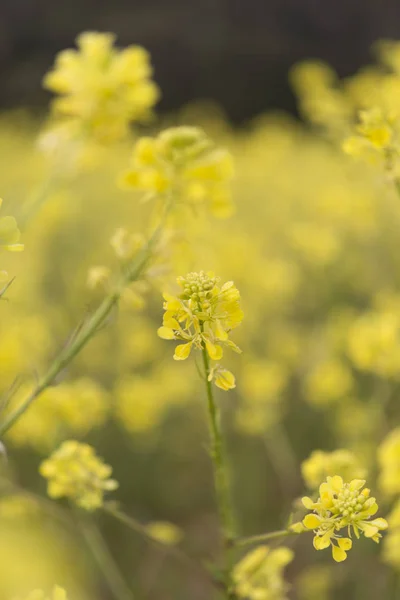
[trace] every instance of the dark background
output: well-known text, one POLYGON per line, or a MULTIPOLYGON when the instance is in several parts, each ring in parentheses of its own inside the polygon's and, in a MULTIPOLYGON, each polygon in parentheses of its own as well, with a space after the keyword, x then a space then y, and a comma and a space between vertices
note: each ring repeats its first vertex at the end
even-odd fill
POLYGON ((166 112, 194 99, 211 98, 219 102, 234 122, 242 122, 268 108, 295 110, 295 103, 287 83, 287 71, 293 63, 304 58, 317 57, 329 61, 341 75, 349 74, 370 60, 370 45, 381 37, 400 38, 400 1, 394 0, 0 0, 0 108, 20 106, 43 107, 48 98, 41 88, 41 78, 51 64, 56 52, 73 44, 74 37, 83 30, 113 31, 118 35, 118 44, 140 43, 152 53, 156 79, 164 93, 159 109, 166 112))

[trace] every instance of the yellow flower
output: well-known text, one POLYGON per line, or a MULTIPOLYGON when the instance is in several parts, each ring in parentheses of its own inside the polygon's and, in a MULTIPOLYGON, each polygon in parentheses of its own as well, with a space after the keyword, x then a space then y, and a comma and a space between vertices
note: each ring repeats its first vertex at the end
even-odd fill
POLYGON ((216 365, 218 366, 212 368, 208 377, 208 381, 214 381, 215 385, 221 389, 225 391, 232 389, 236 387, 236 383, 235 376, 231 372, 220 365, 216 365))
POLYGON ((351 371, 344 363, 337 359, 332 358, 321 362, 315 366, 306 378, 305 384, 306 400, 318 406, 330 404, 341 400, 350 394, 354 383, 351 371))
POLYGON ((398 499, 397 501, 388 517, 389 528, 390 528, 387 536, 385 536, 383 551, 383 561, 398 570, 400 569, 400 502, 398 499))
POLYGON ((301 467, 302 475, 307 487, 313 490, 318 488, 320 482, 328 476, 332 476, 338 474, 347 480, 363 478, 366 474, 366 469, 361 466, 356 456, 351 451, 344 449, 339 449, 332 452, 325 452, 318 450, 312 452, 308 459, 302 462, 301 467))
POLYGON ((293 560, 294 554, 292 550, 286 547, 282 547, 275 549, 271 549, 267 546, 260 546, 250 552, 233 568, 232 578, 234 586, 234 592, 238 598, 242 598, 248 600, 286 600, 288 587, 283 578, 283 569, 293 560))
MULTIPOLYGON (((82 436, 86 434, 92 429, 105 423, 109 408, 109 401, 108 396, 104 389, 91 379, 86 376, 73 381, 60 383, 59 385, 50 387, 44 391, 32 409, 26 412, 8 433, 7 438, 17 446, 29 446, 45 452, 52 448, 65 436, 82 436)), ((12 408, 17 406, 32 391, 32 384, 21 386, 11 404, 12 408)))
POLYGON ((374 497, 370 497, 370 489, 364 488, 365 480, 354 479, 349 483, 344 483, 342 477, 336 475, 328 478, 319 486, 319 499, 315 502, 307 496, 302 499, 303 505, 308 509, 314 511, 303 518, 303 524, 308 530, 313 530, 315 535, 313 542, 316 551, 331 547, 333 559, 337 562, 343 562, 347 557, 347 552, 352 548, 352 532, 359 539, 361 533, 378 543, 381 537, 380 531, 387 529, 388 525, 386 520, 382 518, 370 519, 378 511, 378 506, 374 497), (342 537, 338 534, 342 529, 346 530, 348 537, 342 537))
MULTIPOLYGON (((212 272, 206 273, 202 271, 198 273, 190 273, 185 277, 179 277, 177 281, 183 291, 179 296, 164 295, 164 309, 163 326, 158 329, 158 335, 163 339, 183 341, 175 349, 174 360, 185 360, 190 354, 192 348, 205 349, 212 360, 219 361, 223 355, 223 344, 240 353, 240 349, 229 339, 229 332, 239 325, 244 317, 240 305, 240 293, 231 281, 219 286, 219 281, 212 272)), ((214 379, 217 385, 223 389, 229 389, 235 386, 234 376, 223 368, 215 368, 210 373, 210 379, 214 379)))
POLYGON ((378 450, 378 460, 380 468, 379 485, 382 491, 389 496, 400 493, 400 427, 397 427, 388 434, 381 444, 378 450))
POLYGON ((399 158, 400 147, 397 139, 396 126, 396 119, 394 114, 386 113, 378 106, 373 107, 359 112, 359 123, 356 127, 356 134, 347 138, 343 143, 343 151, 350 155, 363 158, 367 162, 374 164, 382 164, 387 171, 393 171, 399 158))
POLYGON ((110 477, 113 469, 97 457, 93 448, 88 445, 72 440, 65 442, 46 460, 41 463, 40 474, 48 480, 48 493, 51 498, 67 497, 82 508, 92 511, 102 506, 105 492, 114 490, 118 487, 118 483, 110 477))
POLYGON ((149 118, 151 111, 159 96, 158 88, 151 79, 152 71, 147 51, 139 46, 130 46, 120 51, 114 47, 115 35, 108 33, 86 32, 78 36, 77 41, 78 50, 71 49, 62 51, 57 57, 55 67, 44 77, 44 86, 60 96, 53 101, 52 110, 56 118, 66 123, 67 127, 102 143, 118 140, 126 135, 132 122, 143 122, 149 118))
POLYGON ((206 204, 215 216, 226 217, 232 213, 232 207, 229 186, 233 173, 232 159, 230 153, 215 146, 211 139, 199 128, 182 126, 165 130, 155 138, 145 137, 139 140, 134 149, 131 168, 122 175, 121 186, 130 189, 136 189, 146 193, 149 199, 156 197, 169 197, 176 210, 186 206, 194 208, 206 204))
POLYGON ((375 373, 383 377, 398 378, 400 369, 400 311, 391 309, 380 311, 369 311, 355 320, 348 332, 348 353, 353 362, 359 369, 375 373))

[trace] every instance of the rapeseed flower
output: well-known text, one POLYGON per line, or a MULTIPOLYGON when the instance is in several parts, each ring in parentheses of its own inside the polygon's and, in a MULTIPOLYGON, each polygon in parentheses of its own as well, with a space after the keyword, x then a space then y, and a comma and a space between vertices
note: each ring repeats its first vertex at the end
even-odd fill
POLYGON ((267 546, 260 546, 250 552, 233 568, 232 577, 234 588, 234 592, 238 598, 242 598, 248 600, 286 600, 287 596, 288 586, 283 577, 283 569, 293 560, 294 554, 292 550, 286 547, 281 547, 276 549, 272 549, 267 546))
POLYGON ((366 476, 366 469, 361 464, 353 452, 345 449, 339 449, 332 452, 326 452, 319 450, 314 450, 311 454, 301 465, 301 469, 302 475, 307 487, 312 490, 317 489, 321 481, 332 475, 339 474, 344 480, 360 479, 366 476))
POLYGON ((358 539, 361 533, 378 543, 381 537, 380 531, 387 529, 388 525, 386 520, 382 518, 370 519, 378 511, 378 506, 374 497, 370 497, 370 489, 364 488, 365 480, 355 479, 346 484, 340 476, 336 475, 332 477, 328 476, 325 482, 319 486, 319 499, 315 502, 307 496, 302 499, 303 505, 308 509, 314 511, 304 518, 302 522, 307 529, 313 530, 315 535, 313 543, 316 550, 322 550, 331 546, 333 559, 337 562, 344 561, 347 557, 347 553, 352 547, 352 532, 358 539), (342 529, 346 530, 348 537, 342 537, 338 534, 342 529))
MULTIPOLYGON (((223 356, 223 344, 239 353, 239 347, 228 338, 231 330, 240 325, 243 318, 243 312, 240 306, 240 295, 232 280, 219 286, 219 279, 211 272, 200 271, 199 273, 192 272, 183 277, 178 277, 177 281, 183 292, 177 296, 165 294, 163 326, 158 329, 158 334, 161 338, 169 340, 178 340, 185 342, 175 347, 174 360, 186 360, 193 349, 205 349, 211 359, 218 362, 223 356)), ((214 381, 218 387, 226 390, 235 386, 234 378, 231 373, 219 367, 212 369, 209 375, 209 379, 214 381)))
POLYGON ((146 137, 141 138, 134 147, 131 168, 125 172, 121 178, 121 185, 126 188, 144 192, 147 199, 158 198, 162 205, 167 198, 175 209, 186 207, 196 208, 206 204, 215 216, 226 217, 232 213, 232 205, 229 184, 233 174, 232 158, 229 152, 217 147, 201 128, 181 126, 167 129, 154 138, 146 137))
POLYGON ((151 79, 152 73, 148 52, 140 46, 130 46, 122 50, 115 49, 115 35, 108 33, 86 32, 79 35, 76 41, 79 50, 70 49, 60 52, 53 68, 44 78, 44 87, 58 95, 52 102, 52 112, 58 124, 66 131, 104 143, 116 141, 128 134, 130 123, 146 121, 151 115, 152 109, 159 97, 159 89, 151 79))
POLYGON ((55 499, 63 497, 69 498, 80 507, 90 511, 100 508, 103 504, 104 494, 117 488, 119 483, 110 478, 113 469, 96 456, 94 449, 90 446, 73 440, 65 441, 47 460, 41 463, 40 474, 48 480, 48 493, 50 497, 55 499))
POLYGON ((382 492, 389 496, 393 496, 400 493, 400 427, 397 427, 389 433, 378 448, 378 461, 380 468, 379 485, 382 492))

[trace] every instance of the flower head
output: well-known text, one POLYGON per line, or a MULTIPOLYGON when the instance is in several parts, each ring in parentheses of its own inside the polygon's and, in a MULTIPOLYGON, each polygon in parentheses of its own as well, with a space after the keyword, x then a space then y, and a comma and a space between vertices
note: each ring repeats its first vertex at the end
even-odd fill
POLYGON ((366 469, 362 467, 356 456, 351 451, 344 449, 339 449, 332 452, 326 452, 318 450, 314 451, 301 465, 302 476, 308 488, 313 489, 317 489, 321 481, 334 474, 339 474, 346 479, 361 478, 366 476, 366 469))
POLYGON ((67 497, 81 507, 87 510, 94 510, 102 506, 105 492, 115 490, 119 484, 111 478, 112 468, 97 457, 94 450, 91 446, 73 440, 65 442, 46 460, 40 465, 40 474, 48 480, 48 495, 53 498, 67 497))
MULTIPOLYGON (((174 360, 185 360, 190 354, 192 348, 205 349, 212 360, 219 361, 223 355, 223 345, 227 346, 240 353, 240 349, 229 338, 230 331, 239 325, 244 317, 240 305, 240 294, 232 281, 219 286, 219 279, 211 272, 206 273, 202 271, 198 273, 190 273, 184 277, 180 277, 176 280, 182 289, 181 295, 175 296, 164 294, 164 309, 163 326, 159 328, 158 335, 163 339, 184 341, 175 348, 174 360)), ((235 386, 234 376, 228 371, 218 366, 210 370, 209 379, 215 379, 215 383, 223 389, 229 389, 235 386)))
POLYGON ((359 123, 356 128, 356 135, 351 136, 346 139, 343 144, 343 151, 350 155, 363 158, 365 161, 383 166, 388 173, 398 169, 400 148, 398 140, 398 122, 395 114, 386 113, 379 107, 376 106, 359 112, 359 123))
POLYGON ((148 53, 141 46, 130 46, 120 51, 114 47, 115 35, 108 33, 86 32, 78 36, 77 41, 78 50, 69 49, 61 52, 57 57, 54 68, 45 77, 43 86, 59 95, 52 103, 53 114, 70 128, 97 140, 102 143, 117 140, 128 132, 130 123, 137 121, 141 122, 147 119, 159 96, 158 88, 151 79, 152 71, 148 53))
POLYGON ((355 479, 348 483, 344 483, 342 477, 336 475, 332 477, 328 476, 326 481, 319 486, 319 499, 315 502, 307 496, 302 499, 303 505, 308 509, 314 511, 303 518, 303 525, 308 529, 313 530, 315 535, 313 543, 316 550, 321 550, 331 546, 334 560, 340 562, 347 558, 347 552, 352 548, 352 532, 358 539, 362 532, 366 538, 371 538, 378 543, 381 537, 380 531, 387 529, 388 525, 386 520, 382 518, 370 519, 378 511, 378 506, 374 497, 370 497, 370 489, 364 488, 365 480, 355 479), (338 534, 342 529, 346 529, 348 537, 342 537, 338 534))
POLYGON ((283 570, 293 559, 293 551, 286 547, 282 547, 275 549, 271 549, 267 546, 260 546, 250 552, 233 568, 233 576, 234 590, 238 598, 243 598, 247 600, 285 600, 288 587, 283 578, 283 570))
POLYGON ((397 427, 388 434, 381 444, 378 450, 378 460, 380 468, 379 486, 383 493, 389 496, 393 496, 400 493, 400 427, 397 427))
POLYGON ((175 209, 186 205, 193 208, 206 204, 215 216, 226 217, 232 213, 232 206, 229 185, 233 172, 232 159, 230 153, 215 146, 211 139, 200 128, 183 126, 164 130, 155 138, 145 137, 139 140, 134 149, 131 168, 122 175, 121 182, 123 187, 140 190, 148 194, 148 198, 172 196, 175 209))

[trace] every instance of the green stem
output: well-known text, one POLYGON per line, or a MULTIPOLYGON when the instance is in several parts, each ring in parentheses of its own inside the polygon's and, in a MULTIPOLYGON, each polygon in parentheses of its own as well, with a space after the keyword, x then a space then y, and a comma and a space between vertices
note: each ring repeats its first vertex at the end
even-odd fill
POLYGON ((211 442, 211 456, 214 473, 214 479, 218 508, 221 524, 225 550, 227 557, 226 575, 228 587, 230 583, 231 560, 229 556, 235 532, 234 516, 232 509, 227 469, 224 456, 223 442, 220 427, 220 420, 218 408, 214 399, 212 383, 209 379, 210 371, 210 367, 209 358, 205 347, 202 350, 208 406, 209 427, 211 442))
POLYGON ((0 438, 13 426, 42 392, 53 383, 58 375, 86 345, 88 342, 105 322, 108 316, 120 298, 126 285, 136 280, 143 272, 148 262, 151 257, 152 251, 159 238, 162 229, 164 218, 159 226, 155 230, 146 245, 139 253, 128 269, 124 273, 116 287, 103 301, 97 309, 83 325, 78 331, 70 344, 63 348, 48 370, 31 393, 0 425, 0 438))
POLYGON ((113 594, 116 600, 133 600, 133 594, 122 576, 110 552, 104 539, 96 525, 87 518, 81 518, 78 523, 86 542, 92 553, 102 573, 108 584, 110 590, 113 594))
POLYGON ((293 531, 287 530, 280 530, 262 534, 256 535, 248 537, 238 538, 234 541, 234 546, 239 547, 256 544, 266 541, 272 540, 293 535, 299 535, 298 533, 293 531))

